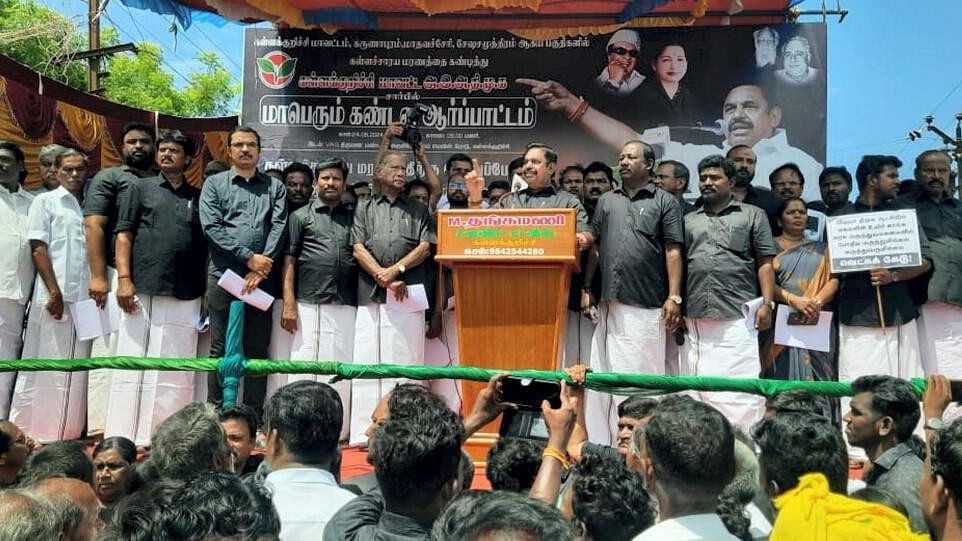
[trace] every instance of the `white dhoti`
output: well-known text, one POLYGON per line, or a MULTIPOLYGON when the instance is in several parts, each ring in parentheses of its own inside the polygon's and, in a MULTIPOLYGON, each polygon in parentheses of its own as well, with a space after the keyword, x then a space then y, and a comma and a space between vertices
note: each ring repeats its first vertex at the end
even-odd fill
MULTIPOLYGON (((87 435, 104 433, 106 423, 108 402, 111 384, 111 377, 115 371, 107 369, 100 369, 88 371, 87 410, 87 435)), ((91 341, 90 357, 109 357, 117 355, 117 332, 96 338, 91 341)), ((115 268, 108 266, 107 269, 110 291, 116 292, 118 285, 117 273, 115 268)))
MULTIPOLYGON (((0 299, 0 318, 3 322, 0 326, 0 359, 7 360, 13 360, 21 358, 23 323, 25 312, 25 305, 16 300, 0 299)), ((11 399, 17 374, 16 372, 0 372, 0 420, 8 418, 11 399)))
MULTIPOLYGON (((329 304, 317 304, 298 302, 298 324, 296 332, 292 334, 282 328, 279 331, 287 336, 280 339, 288 344, 289 360, 310 362, 331 361, 351 363, 353 359, 356 308, 352 306, 329 304)), ((331 375, 297 374, 270 374, 267 383, 267 396, 271 395, 284 385, 303 380, 327 383, 331 379, 331 375)), ((341 399, 343 411, 343 421, 340 439, 345 440, 350 436, 351 420, 351 380, 344 380, 332 385, 341 399)), ((360 430, 362 434, 368 425, 366 424, 360 430)), ((278 323, 281 314, 275 313, 278 323)), ((275 337, 272 333, 272 348, 275 337)), ((371 410, 365 413, 370 418, 371 410)))
MULTIPOLYGON (((690 375, 735 378, 759 378, 760 364, 757 331, 748 328, 744 319, 730 321, 711 319, 685 319, 688 331, 686 342, 681 351, 681 370, 690 375)), ((732 424, 747 432, 763 416, 764 398, 753 394, 724 392, 693 392, 694 397, 715 407, 727 417, 732 424)))
MULTIPOLYGON (((197 373, 185 371, 163 371, 111 370, 105 437, 121 436, 131 439, 138 445, 148 445, 155 429, 163 420, 193 401, 197 373)), ((197 338, 197 325, 202 299, 180 300, 172 297, 140 295, 140 310, 133 314, 122 313, 116 340, 117 355, 163 358, 192 358, 196 356, 197 338)))
POLYGON ((581 311, 567 310, 567 317, 562 356, 562 367, 566 368, 578 364, 586 364, 590 363, 595 323, 583 316, 581 311))
MULTIPOLYGON (((357 308, 353 359, 355 364, 392 364, 420 366, 424 364, 425 324, 423 311, 405 313, 389 310, 386 304, 369 303, 357 308)), ((370 423, 370 418, 380 398, 398 384, 407 380, 390 378, 377 380, 371 379, 360 379, 352 381, 350 445, 366 443, 365 429, 370 423)))
MULTIPOLYGON (((919 340, 922 347, 922 363, 925 374, 940 374, 952 379, 962 379, 962 307, 938 301, 930 301, 922 306, 920 310, 921 314, 918 320, 919 340)), ((943 416, 946 420, 962 417, 962 407, 954 402, 949 404, 943 416)))
MULTIPOLYGON (((459 366, 459 344, 457 330, 456 312, 452 310, 447 310, 442 313, 442 332, 439 338, 425 340, 424 362, 425 366, 459 366)), ((429 387, 433 392, 442 397, 446 404, 454 411, 460 413, 462 404, 461 384, 459 380, 447 379, 429 380, 429 387)))
MULTIPOLYGON (((925 376, 922 366, 917 319, 900 326, 886 327, 884 333, 880 327, 851 326, 843 324, 839 324, 839 361, 838 380, 842 382, 851 382, 859 377, 869 375, 886 375, 907 379, 925 376)), ((849 446, 849 452, 851 456, 862 459, 867 458, 863 449, 849 446)), ((848 414, 850 398, 844 396, 840 401, 842 415, 848 414)), ((924 438, 923 426, 926 419, 921 419, 916 432, 924 438)))
MULTIPOLYGON (((81 438, 86 419, 87 372, 22 372, 18 374, 9 419, 41 444, 81 438)), ((70 312, 70 303, 65 303, 62 319, 57 321, 46 310, 46 301, 32 303, 24 340, 23 358, 50 359, 63 359, 86 358, 90 356, 91 342, 78 340, 70 312)))
MULTIPOLYGON (((631 306, 612 301, 599 305, 599 320, 594 332, 590 361, 591 369, 596 372, 611 372, 629 374, 648 374, 663 375, 665 371, 665 331, 660 308, 650 309, 631 306)), ((618 415, 616 406, 625 398, 588 390, 586 397, 586 421, 590 441, 611 445, 616 444, 618 415)))

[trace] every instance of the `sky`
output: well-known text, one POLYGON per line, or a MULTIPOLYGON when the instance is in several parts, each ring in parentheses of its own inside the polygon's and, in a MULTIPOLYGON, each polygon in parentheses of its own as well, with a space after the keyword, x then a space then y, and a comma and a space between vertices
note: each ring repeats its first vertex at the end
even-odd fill
MULTIPOLYGON (((955 0, 849 0, 841 3, 851 12, 841 24, 836 16, 828 18, 828 82, 827 165, 847 165, 852 172, 863 154, 895 154, 908 164, 923 150, 942 146, 933 134, 926 133, 921 141, 909 142, 907 134, 923 125, 923 118, 931 113, 935 118, 935 125, 954 135, 956 113, 962 112, 962 72, 954 68, 952 53, 958 49, 959 22, 962 18, 962 2, 955 0)), ((223 26, 199 22, 175 35, 168 31, 172 18, 124 6, 120 0, 109 1, 104 24, 118 27, 123 41, 155 41, 164 47, 166 67, 174 73, 176 86, 185 85, 185 77, 201 66, 192 57, 201 49, 221 52, 226 67, 239 82, 242 76, 243 25, 229 23, 223 26)), ((83 0, 38 0, 85 25, 87 2, 83 0)), ((807 0, 800 5, 801 10, 820 10, 823 0, 807 0)), ((819 22, 822 17, 804 16, 800 22, 819 22)), ((902 175, 912 170, 907 166, 902 175)))

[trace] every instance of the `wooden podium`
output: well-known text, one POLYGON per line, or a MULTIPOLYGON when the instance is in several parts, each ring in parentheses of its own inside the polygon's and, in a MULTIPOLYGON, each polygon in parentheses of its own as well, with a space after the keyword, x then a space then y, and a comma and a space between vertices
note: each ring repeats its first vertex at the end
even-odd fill
MULTIPOLYGON (((575 211, 571 209, 501 209, 495 210, 442 210, 438 212, 438 249, 436 260, 453 269, 456 317, 461 365, 497 369, 556 369, 560 345, 564 341, 565 319, 571 272, 578 266, 575 233, 575 211)), ((466 447, 476 462, 485 462, 488 450, 498 439, 498 421, 486 426, 467 442, 466 447)), ((462 382, 462 393, 465 413, 470 410, 482 383, 462 382)))

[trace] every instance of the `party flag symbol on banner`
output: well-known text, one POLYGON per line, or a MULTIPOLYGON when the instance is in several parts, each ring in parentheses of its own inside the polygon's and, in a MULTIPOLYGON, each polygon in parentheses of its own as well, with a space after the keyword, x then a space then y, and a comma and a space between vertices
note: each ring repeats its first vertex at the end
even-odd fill
POLYGON ((293 79, 297 58, 292 58, 286 52, 276 50, 267 53, 262 57, 257 59, 257 66, 259 79, 267 87, 273 89, 281 89, 287 86, 293 79))

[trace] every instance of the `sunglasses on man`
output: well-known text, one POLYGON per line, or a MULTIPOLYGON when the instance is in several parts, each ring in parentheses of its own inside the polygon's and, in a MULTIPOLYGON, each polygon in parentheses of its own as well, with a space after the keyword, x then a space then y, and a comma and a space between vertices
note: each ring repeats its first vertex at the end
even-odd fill
POLYGON ((623 56, 627 55, 636 58, 638 55, 638 51, 634 49, 629 49, 622 47, 613 47, 608 47, 607 52, 609 54, 614 54, 618 55, 623 56))

